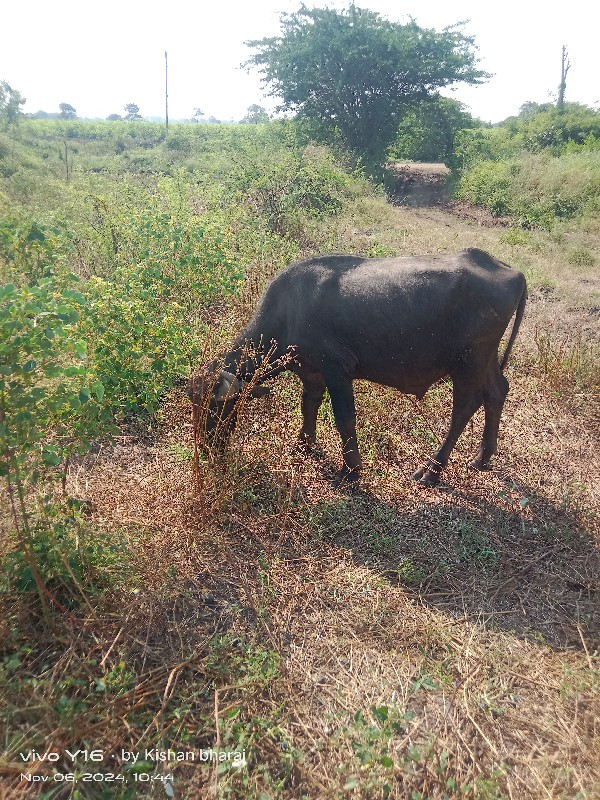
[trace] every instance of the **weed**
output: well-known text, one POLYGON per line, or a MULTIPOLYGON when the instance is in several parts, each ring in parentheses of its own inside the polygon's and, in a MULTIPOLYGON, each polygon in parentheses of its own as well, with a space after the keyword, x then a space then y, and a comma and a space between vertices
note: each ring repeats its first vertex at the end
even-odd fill
POLYGON ((191 463, 194 454, 193 447, 177 442, 168 444, 168 451, 175 462, 191 463))
POLYGON ((457 550, 457 554, 460 561, 474 562, 482 568, 489 569, 494 569, 497 565, 499 556, 489 537, 469 522, 456 520, 449 529, 460 536, 457 550))
POLYGON ((402 559, 397 569, 397 575, 400 582, 408 586, 418 586, 423 582, 426 576, 425 570, 417 565, 415 565, 411 559, 402 559))
MULTIPOLYGON (((39 576, 48 590, 53 593, 63 604, 72 608, 87 604, 88 597, 97 596, 126 583, 130 587, 135 586, 135 571, 132 567, 132 559, 123 538, 115 533, 108 533, 97 529, 75 517, 55 511, 52 518, 42 518, 31 525, 32 552, 39 576)), ((20 548, 5 554, 0 575, 0 590, 30 593, 37 589, 31 561, 20 548)))
POLYGON ((396 249, 379 244, 375 244, 366 251, 365 256, 371 258, 386 258, 395 257, 399 254, 396 249))
POLYGON ((519 245, 525 245, 529 244, 531 238, 528 232, 516 227, 512 227, 500 235, 500 241, 514 246, 519 245))
POLYGON ((593 266, 596 262, 596 256, 586 247, 581 245, 568 252, 567 259, 568 263, 574 266, 593 266))
POLYGON ((559 340, 547 330, 537 327, 534 334, 534 340, 538 353, 538 364, 542 374, 555 391, 563 393, 569 392, 575 389, 586 389, 594 391, 597 386, 600 375, 598 356, 599 352, 598 345, 593 342, 587 342, 578 331, 573 334, 565 334, 559 340))

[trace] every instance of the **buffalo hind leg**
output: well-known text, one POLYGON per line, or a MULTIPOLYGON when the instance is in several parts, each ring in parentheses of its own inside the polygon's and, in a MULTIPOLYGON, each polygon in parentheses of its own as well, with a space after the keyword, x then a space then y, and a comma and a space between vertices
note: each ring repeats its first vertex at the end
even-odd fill
POLYGON ((429 458, 427 464, 414 473, 413 478, 423 485, 428 486, 434 486, 438 484, 442 470, 447 464, 451 452, 468 422, 483 402, 483 396, 481 388, 476 388, 454 381, 453 386, 453 405, 451 422, 449 430, 445 440, 440 448, 434 456, 429 458))
POLYGON ((316 424, 318 411, 322 403, 325 391, 325 383, 322 377, 319 373, 312 373, 308 376, 302 376, 303 388, 301 404, 301 408, 303 417, 303 423, 298 438, 300 444, 309 448, 314 446, 316 442, 316 424))
POLYGON ((344 466, 337 477, 337 482, 346 481, 350 482, 358 480, 362 467, 362 463, 358 449, 356 430, 356 416, 352 381, 348 376, 337 374, 325 374, 325 381, 330 397, 336 425, 342 441, 344 466))
POLYGON ((503 406, 508 392, 509 384, 496 361, 488 379, 483 388, 483 399, 485 414, 485 421, 482 442, 478 455, 469 464, 470 469, 485 470, 490 469, 490 459, 497 451, 497 444, 499 425, 503 406))

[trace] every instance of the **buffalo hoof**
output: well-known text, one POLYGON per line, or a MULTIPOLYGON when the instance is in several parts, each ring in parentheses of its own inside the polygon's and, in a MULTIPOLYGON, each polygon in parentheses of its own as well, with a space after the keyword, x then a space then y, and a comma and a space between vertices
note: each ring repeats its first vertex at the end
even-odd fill
POLYGON ((360 472, 357 470, 351 470, 344 466, 337 474, 334 479, 333 484, 335 487, 339 487, 343 485, 355 483, 360 480, 360 472))
POLYGON ((468 463, 468 468, 472 470, 481 471, 491 471, 491 465, 489 461, 484 461, 477 457, 468 463))
POLYGON ((309 453, 313 451, 316 447, 316 438, 311 438, 303 436, 299 436, 296 442, 295 448, 298 452, 305 453, 309 453))
POLYGON ((416 471, 413 475, 413 479, 423 486, 430 487, 434 487, 438 485, 440 480, 440 474, 424 467, 416 471))

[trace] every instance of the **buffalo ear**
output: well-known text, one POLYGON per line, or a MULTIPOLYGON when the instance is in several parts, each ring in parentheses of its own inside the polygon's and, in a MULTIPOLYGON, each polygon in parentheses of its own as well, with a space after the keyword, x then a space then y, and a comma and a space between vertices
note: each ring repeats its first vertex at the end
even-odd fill
POLYGON ((251 397, 262 397, 267 395, 271 393, 271 388, 265 386, 257 385, 252 388, 251 393, 251 397))
POLYGON ((222 371, 215 387, 214 398, 217 402, 223 402, 228 399, 232 399, 241 393, 243 385, 236 376, 226 371, 222 371))

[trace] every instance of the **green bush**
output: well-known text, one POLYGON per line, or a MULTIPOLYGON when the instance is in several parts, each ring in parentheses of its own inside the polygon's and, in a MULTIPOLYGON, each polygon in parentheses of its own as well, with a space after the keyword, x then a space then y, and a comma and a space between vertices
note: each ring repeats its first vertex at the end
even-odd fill
POLYGON ((512 216, 521 226, 550 228, 556 219, 567 219, 582 215, 594 213, 600 202, 600 153, 595 152, 566 153, 558 158, 547 153, 533 154, 523 153, 512 158, 498 161, 479 161, 463 173, 458 186, 457 196, 471 203, 485 207, 495 214, 512 216))
MULTIPOLYGON (((364 190, 365 182, 340 168, 327 149, 304 145, 295 126, 284 122, 255 126, 199 125, 175 126, 168 141, 161 126, 120 122, 95 123, 25 120, 14 143, 14 166, 9 181, 0 180, 0 366, 0 474, 6 480, 13 503, 13 524, 19 543, 8 578, 11 586, 31 588, 33 580, 45 607, 44 585, 86 582, 81 561, 72 546, 72 528, 66 513, 49 521, 39 508, 38 497, 54 498, 71 458, 88 450, 94 440, 118 431, 114 424, 126 414, 155 411, 165 390, 184 374, 206 344, 205 315, 210 306, 236 292, 250 263, 258 264, 267 276, 298 254, 298 242, 311 224, 338 213, 355 194, 364 190), (68 139, 69 171, 63 160, 68 139), (126 165, 126 175, 110 175, 126 165)), ((2 153, 13 162, 12 141, 2 153)))
POLYGON ((419 102, 405 114, 400 122, 396 139, 389 153, 389 158, 393 160, 406 159, 414 161, 435 162, 450 162, 457 142, 464 130, 479 128, 480 123, 467 112, 462 104, 451 98, 439 97, 419 102))
POLYGON ((0 289, 0 325, 3 331, 0 348, 0 473, 14 484, 20 482, 34 484, 45 479, 74 452, 84 452, 89 446, 91 439, 111 429, 112 419, 104 401, 104 386, 90 368, 88 352, 81 321, 86 299, 80 290, 76 276, 66 275, 60 278, 46 277, 33 286, 8 284, 0 289))
POLYGON ((539 153, 545 152, 555 156, 571 152, 592 152, 598 150, 600 137, 600 113, 594 109, 575 103, 567 103, 562 111, 553 106, 538 106, 534 104, 524 104, 518 117, 510 117, 503 122, 488 128, 467 128, 457 132, 451 164, 455 169, 465 170, 482 160, 498 161, 518 156, 524 152, 539 153), (530 114, 529 106, 536 106, 530 114))
MULTIPOLYGON (((122 537, 100 531, 82 522, 72 508, 69 513, 62 509, 54 509, 51 517, 36 521, 31 530, 31 550, 39 576, 47 590, 64 605, 70 608, 80 606, 84 595, 100 595, 122 582, 132 586, 133 573, 130 555, 122 537)), ((0 572, 0 591, 13 591, 27 593, 36 591, 36 581, 30 560, 26 556, 22 548, 18 548, 4 555, 0 572)))

